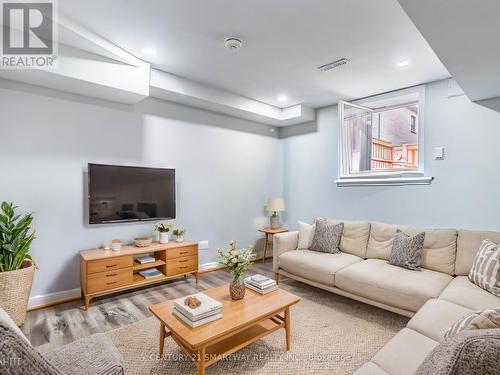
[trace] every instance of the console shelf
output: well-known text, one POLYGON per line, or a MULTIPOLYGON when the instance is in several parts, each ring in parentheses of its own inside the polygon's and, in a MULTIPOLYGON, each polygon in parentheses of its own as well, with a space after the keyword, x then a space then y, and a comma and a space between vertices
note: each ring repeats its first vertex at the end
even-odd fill
POLYGON ((145 269, 158 267, 166 264, 166 262, 160 259, 158 259, 154 262, 146 263, 142 264, 136 261, 134 261, 133 268, 134 271, 144 270, 145 269))
POLYGON ((82 293, 84 297, 86 311, 92 298, 99 296, 143 286, 150 285, 189 274, 194 275, 198 284, 198 244, 194 242, 171 242, 167 244, 154 243, 146 247, 136 247, 132 245, 125 246, 119 251, 108 251, 101 249, 80 250, 80 278, 82 293), (149 268, 157 268, 163 275, 154 278, 146 279, 136 272, 149 268), (135 255, 154 254, 155 262, 141 264, 133 259, 135 255))
POLYGON ((169 279, 168 278, 167 276, 163 274, 163 275, 152 278, 146 279, 137 273, 136 272, 133 276, 133 284, 135 287, 145 285, 165 280, 169 279))

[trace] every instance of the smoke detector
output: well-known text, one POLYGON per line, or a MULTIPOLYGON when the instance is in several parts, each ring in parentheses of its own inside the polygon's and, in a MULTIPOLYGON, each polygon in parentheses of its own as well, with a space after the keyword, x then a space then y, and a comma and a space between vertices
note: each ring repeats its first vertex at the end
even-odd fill
POLYGON ((350 60, 349 60, 346 58, 342 58, 338 60, 332 62, 318 67, 317 69, 324 72, 328 71, 333 69, 347 64, 350 60))
POLYGON ((237 38, 232 37, 230 38, 226 38, 224 42, 225 47, 229 50, 233 51, 237 51, 241 48, 242 44, 242 40, 237 38))

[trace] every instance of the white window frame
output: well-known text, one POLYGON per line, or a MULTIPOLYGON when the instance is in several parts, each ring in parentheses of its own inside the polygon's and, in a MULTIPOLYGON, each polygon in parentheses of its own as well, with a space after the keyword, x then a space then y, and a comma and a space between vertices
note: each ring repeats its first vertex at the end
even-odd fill
MULTIPOLYGON (((398 186, 403 185, 427 185, 432 182, 433 177, 425 176, 424 172, 425 152, 424 138, 425 132, 425 85, 422 85, 382 94, 365 98, 351 102, 340 101, 338 105, 338 122, 339 126, 338 131, 338 173, 337 186, 343 187, 348 186, 367 186, 394 185, 398 186), (370 108, 368 104, 377 101, 390 99, 417 93, 418 93, 418 103, 419 107, 418 120, 418 146, 419 150, 417 170, 389 171, 368 171, 353 174, 344 170, 345 163, 343 163, 343 142, 342 138, 344 122, 344 104, 365 110, 369 110, 376 113, 393 107, 385 107, 384 109, 370 108)), ((401 105, 395 105, 394 108, 401 106, 409 103, 401 103, 401 105)))

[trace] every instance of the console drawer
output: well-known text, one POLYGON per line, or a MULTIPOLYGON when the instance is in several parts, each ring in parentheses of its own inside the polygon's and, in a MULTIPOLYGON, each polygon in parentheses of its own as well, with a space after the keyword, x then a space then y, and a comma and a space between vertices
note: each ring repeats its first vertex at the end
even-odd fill
POLYGON ((87 292, 92 293, 106 290, 128 285, 132 284, 133 278, 133 271, 131 267, 127 268, 124 268, 112 271, 90 274, 87 279, 87 292))
POLYGON ((90 274, 120 269, 128 267, 132 267, 133 263, 133 259, 132 256, 120 256, 122 257, 117 257, 106 259, 95 260, 87 262, 87 273, 90 274))
POLYGON ((167 250, 167 259, 172 259, 181 257, 194 256, 198 254, 198 247, 199 246, 196 245, 192 246, 186 246, 167 250))
POLYGON ((198 271, 198 256, 188 256, 170 260, 167 261, 167 276, 172 276, 189 272, 198 271))

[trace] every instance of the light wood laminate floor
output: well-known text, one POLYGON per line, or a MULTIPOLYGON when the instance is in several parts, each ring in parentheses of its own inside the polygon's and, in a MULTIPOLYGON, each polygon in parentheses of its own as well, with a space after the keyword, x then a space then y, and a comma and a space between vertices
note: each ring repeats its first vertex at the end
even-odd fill
MULTIPOLYGON (((151 316, 148 305, 194 293, 229 283, 233 277, 225 270, 218 270, 200 275, 199 285, 196 285, 194 277, 180 278, 157 285, 93 299, 88 311, 84 311, 82 299, 42 309, 29 312, 25 323, 22 329, 32 344, 43 351, 54 348, 95 333, 104 332, 124 326, 151 316)), ((268 259, 266 263, 259 261, 252 265, 248 273, 250 275, 258 273, 263 274, 269 277, 274 277, 272 270, 272 260, 268 259)))

